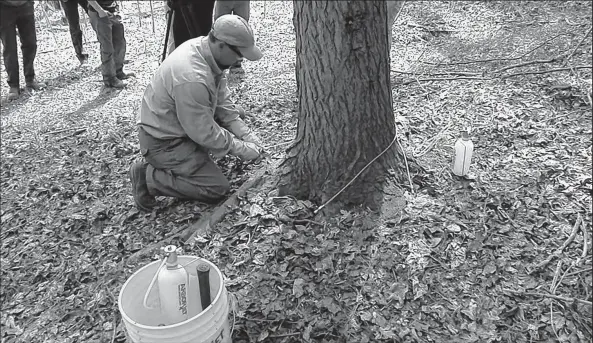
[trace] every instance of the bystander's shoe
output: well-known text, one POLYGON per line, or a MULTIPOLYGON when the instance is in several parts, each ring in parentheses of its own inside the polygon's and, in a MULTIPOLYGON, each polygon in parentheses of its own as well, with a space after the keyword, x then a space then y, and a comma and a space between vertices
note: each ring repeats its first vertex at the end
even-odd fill
POLYGON ((17 87, 10 87, 10 89, 7 98, 10 101, 18 99, 18 98, 20 94, 20 89, 17 87))
POLYGON ((156 205, 156 200, 154 196, 150 195, 147 185, 146 180, 146 165, 141 162, 136 162, 131 165, 129 172, 132 185, 132 190, 135 203, 138 208, 145 211, 151 211, 156 205))
POLYGON ((107 87, 112 88, 121 89, 125 88, 126 84, 118 78, 117 77, 113 77, 113 78, 106 80, 104 80, 104 85, 107 87))
POLYGON ((80 63, 80 65, 83 65, 87 63, 88 61, 88 56, 90 55, 82 53, 84 54, 82 54, 78 56, 77 57, 80 63))
POLYGON ((38 91, 41 89, 46 88, 47 86, 46 84, 42 82, 38 82, 38 81, 34 79, 31 81, 27 81, 26 83, 26 87, 33 90, 38 91))
POLYGON ((135 77, 135 73, 131 72, 129 72, 127 73, 122 71, 122 72, 117 73, 116 76, 118 79, 123 80, 129 79, 131 77, 135 77))

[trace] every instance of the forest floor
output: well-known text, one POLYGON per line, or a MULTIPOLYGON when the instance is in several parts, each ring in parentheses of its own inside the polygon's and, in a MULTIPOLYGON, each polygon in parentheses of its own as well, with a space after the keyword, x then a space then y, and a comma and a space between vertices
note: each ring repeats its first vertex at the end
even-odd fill
MULTIPOLYGON (((393 27, 391 74, 395 117, 403 150, 428 171, 426 175, 410 175, 411 185, 401 185, 402 198, 389 196, 379 219, 373 221, 365 210, 344 209, 337 218, 315 218, 312 213, 318 204, 278 197, 254 187, 246 192, 221 223, 183 247, 185 254, 205 257, 220 268, 235 302, 233 341, 243 342, 592 342, 592 227, 591 2, 438 2, 407 2, 393 27), (454 142, 468 126, 475 146, 471 179, 454 178, 450 171, 454 142)), ((128 47, 126 70, 138 74, 123 91, 102 91, 98 45, 89 24, 83 25, 91 63, 79 68, 67 30, 55 13, 37 12, 39 48, 35 66, 39 80, 50 83, 45 91, 24 94, 18 101, 6 102, 7 86, 2 83, 1 146, 1 342, 125 342, 125 332, 116 299, 124 282, 138 268, 156 259, 159 251, 152 247, 173 236, 193 225, 214 207, 199 203, 161 199, 161 205, 151 213, 140 212, 134 207, 128 176, 129 165, 139 157, 135 123, 141 96, 160 59, 165 28, 163 2, 150 3, 122 2, 128 47), (145 250, 136 260, 128 257, 145 250)), ((230 73, 232 97, 250 113, 246 121, 272 146, 270 159, 253 165, 229 157, 219 161, 235 190, 259 171, 282 159, 284 144, 294 138, 296 123, 295 38, 292 23, 292 2, 252 1, 252 23, 265 56, 261 61, 244 63, 244 73, 230 73)))

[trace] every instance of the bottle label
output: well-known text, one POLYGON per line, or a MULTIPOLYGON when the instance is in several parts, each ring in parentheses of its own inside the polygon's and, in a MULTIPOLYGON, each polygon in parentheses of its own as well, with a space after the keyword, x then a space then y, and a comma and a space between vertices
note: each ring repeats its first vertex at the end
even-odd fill
POLYGON ((186 289, 186 285, 187 284, 183 283, 178 285, 179 307, 180 312, 185 315, 187 314, 187 306, 186 289))

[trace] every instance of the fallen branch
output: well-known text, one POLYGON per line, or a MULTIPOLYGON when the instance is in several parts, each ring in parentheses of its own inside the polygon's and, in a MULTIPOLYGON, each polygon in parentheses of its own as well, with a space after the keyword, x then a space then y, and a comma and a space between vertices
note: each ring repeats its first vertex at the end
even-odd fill
POLYGON ((503 287, 503 291, 516 294, 527 295, 532 296, 545 297, 554 299, 559 300, 570 303, 574 302, 578 302, 585 305, 592 306, 593 304, 592 302, 576 298, 572 298, 559 296, 551 294, 539 293, 529 292, 517 291, 504 288, 503 287))
POLYGON ((260 185, 263 179, 268 173, 269 167, 265 167, 260 169, 259 169, 251 179, 247 181, 232 195, 221 205, 216 208, 210 215, 203 216, 198 222, 186 229, 178 235, 187 244, 197 235, 204 235, 208 233, 210 229, 224 219, 229 209, 235 206, 239 197, 241 197, 251 188, 260 185))
POLYGON ((397 70, 392 70, 393 72, 402 74, 413 75, 423 75, 432 77, 441 76, 450 76, 454 75, 463 76, 478 76, 481 74, 479 73, 470 72, 452 71, 442 73, 428 74, 410 72, 406 72, 397 70))
POLYGON ((511 77, 525 75, 542 74, 555 72, 562 71, 569 71, 575 69, 592 69, 593 67, 593 66, 589 65, 590 66, 581 65, 580 66, 561 68, 552 69, 543 71, 531 72, 525 72, 517 73, 501 76, 502 79, 505 79, 511 77))

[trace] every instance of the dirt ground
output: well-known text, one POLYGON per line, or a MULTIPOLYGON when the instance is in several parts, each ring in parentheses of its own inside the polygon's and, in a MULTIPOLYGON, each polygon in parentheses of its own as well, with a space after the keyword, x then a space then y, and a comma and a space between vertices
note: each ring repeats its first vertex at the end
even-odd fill
MULTIPOLYGON (((382 213, 370 213, 363 209, 344 209, 336 218, 318 218, 312 213, 320 204, 274 195, 274 189, 255 187, 241 197, 221 223, 183 247, 186 254, 207 258, 221 268, 234 309, 230 319, 234 342, 591 342, 592 291, 591 230, 592 153, 591 108, 591 3, 586 1, 548 2, 406 2, 392 29, 391 74, 395 117, 401 148, 427 170, 425 175, 405 175, 409 182, 387 189, 382 213), (450 171, 454 143, 465 128, 470 128, 475 148, 470 179, 454 177, 450 171)), ((38 78, 50 85, 45 91, 24 94, 18 101, 6 102, 7 86, 2 83, 1 144, 1 342, 125 342, 125 332, 116 298, 125 280, 140 267, 158 258, 157 244, 170 237, 173 243, 183 244, 174 234, 187 229, 212 210, 212 206, 163 198, 152 213, 139 212, 134 206, 127 173, 129 165, 140 157, 134 123, 143 91, 159 62, 165 29, 163 2, 138 2, 122 2, 128 47, 126 70, 137 73, 124 90, 114 92, 102 90, 98 42, 88 22, 83 24, 89 64, 79 68, 68 32, 57 13, 37 11, 39 44, 36 68, 38 78), (134 260, 128 258, 139 251, 147 251, 134 260)), ((235 191, 258 171, 275 165, 283 156, 283 148, 294 136, 296 121, 295 43, 291 2, 253 0, 251 22, 265 57, 259 62, 244 62, 244 72, 230 74, 232 97, 250 114, 246 120, 269 143, 270 158, 254 165, 229 157, 219 161, 235 191)))

